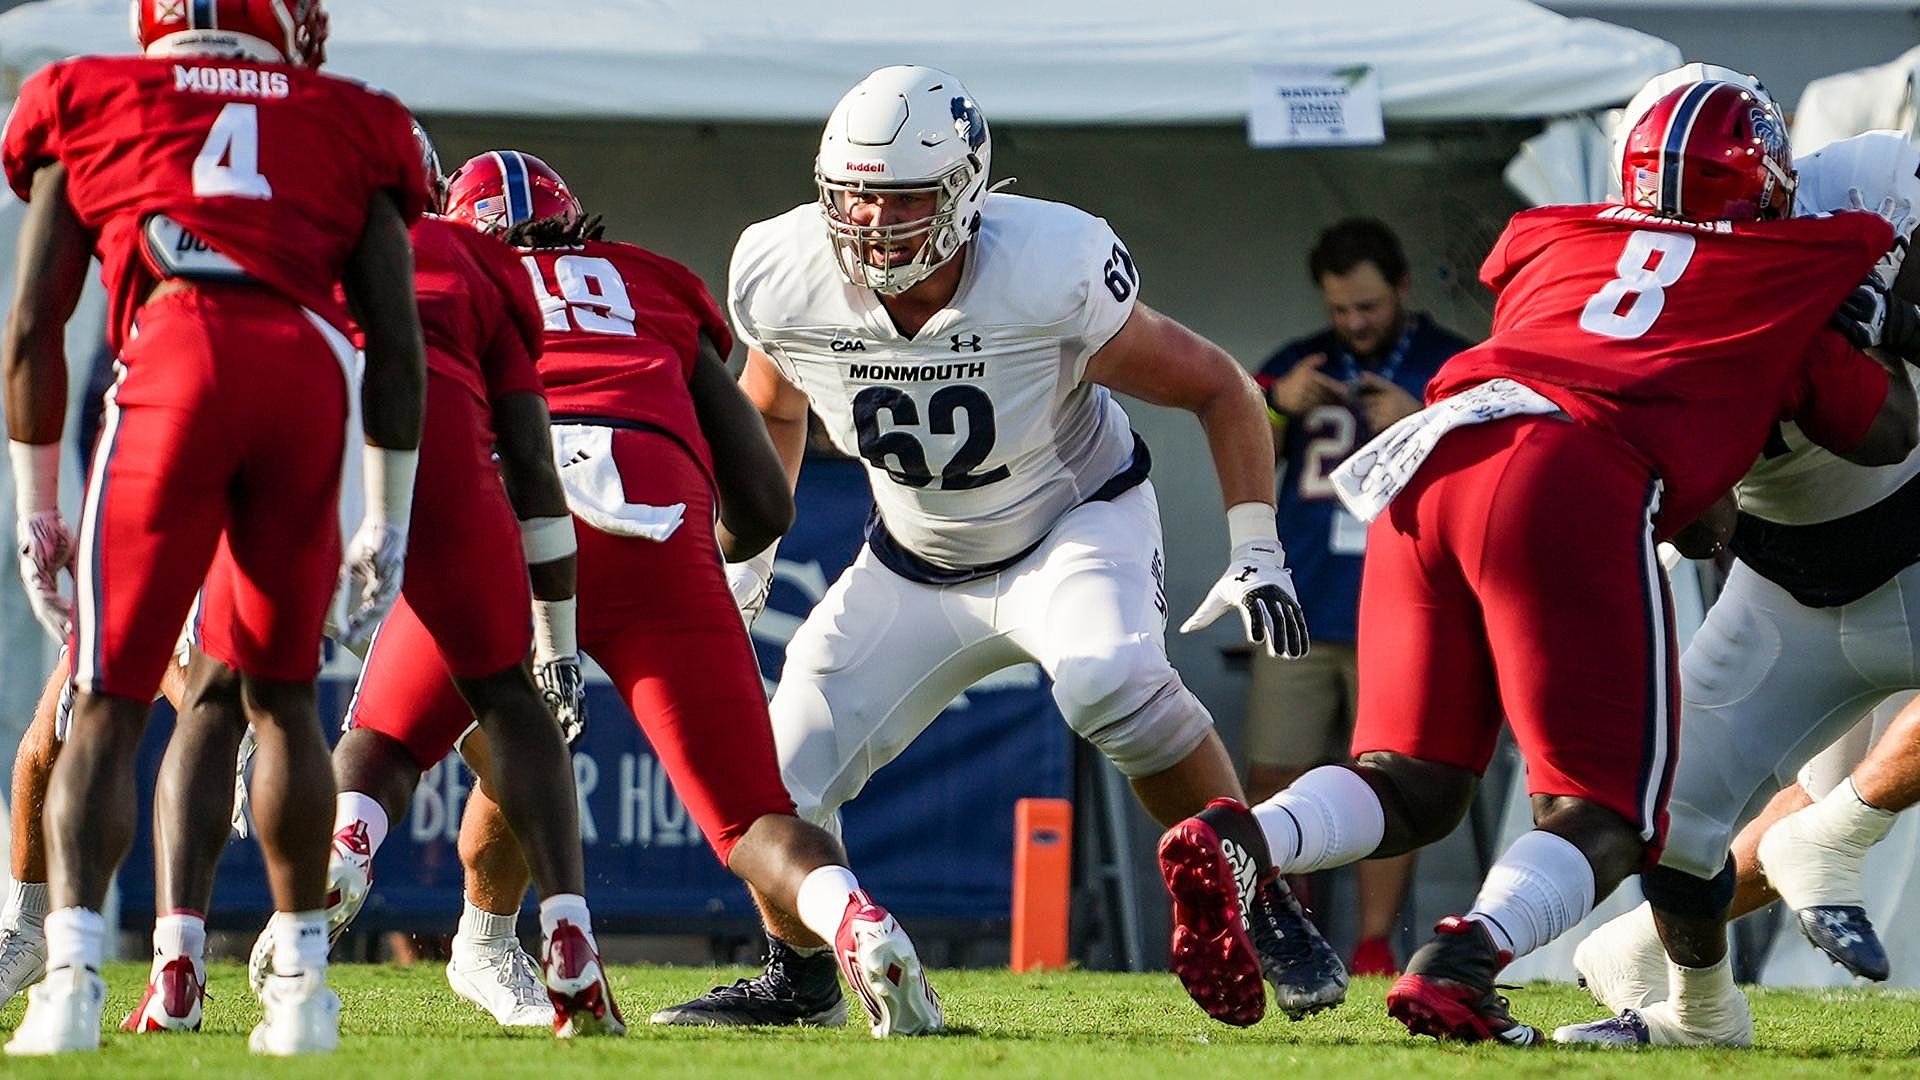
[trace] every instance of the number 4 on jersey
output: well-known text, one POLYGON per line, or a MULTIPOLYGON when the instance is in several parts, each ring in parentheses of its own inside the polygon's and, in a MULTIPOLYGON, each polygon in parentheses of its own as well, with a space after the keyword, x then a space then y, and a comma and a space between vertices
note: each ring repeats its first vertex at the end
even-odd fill
POLYGON ((231 197, 270 200, 273 187, 258 170, 258 107, 251 103, 230 102, 225 105, 215 120, 203 145, 192 164, 192 189, 196 197, 231 197))

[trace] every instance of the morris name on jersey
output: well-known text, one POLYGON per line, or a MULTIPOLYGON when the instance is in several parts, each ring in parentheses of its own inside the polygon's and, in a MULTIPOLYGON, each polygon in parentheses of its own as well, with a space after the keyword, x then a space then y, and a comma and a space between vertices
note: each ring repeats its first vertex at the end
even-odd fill
POLYGON ((836 263, 816 203, 747 228, 735 250, 728 297, 737 332, 805 393, 837 448, 866 462, 879 516, 888 534, 912 555, 943 568, 983 567, 1014 557, 1044 537, 1061 515, 1094 495, 1133 462, 1135 440, 1124 413, 1105 388, 1083 380, 1087 362, 1120 329, 1132 311, 1139 282, 1131 258, 1105 222, 1068 205, 1007 195, 988 198, 980 231, 963 250, 966 262, 957 296, 912 338, 900 333, 873 292, 848 285, 836 263))

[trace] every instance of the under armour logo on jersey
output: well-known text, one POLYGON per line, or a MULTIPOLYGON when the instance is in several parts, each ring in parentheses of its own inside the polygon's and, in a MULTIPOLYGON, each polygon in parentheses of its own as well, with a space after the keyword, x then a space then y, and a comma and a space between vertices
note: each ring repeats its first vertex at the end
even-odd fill
POLYGON ((980 351, 982 339, 980 335, 974 334, 964 337, 958 333, 950 336, 951 343, 950 351, 958 353, 965 349, 976 353, 980 351))

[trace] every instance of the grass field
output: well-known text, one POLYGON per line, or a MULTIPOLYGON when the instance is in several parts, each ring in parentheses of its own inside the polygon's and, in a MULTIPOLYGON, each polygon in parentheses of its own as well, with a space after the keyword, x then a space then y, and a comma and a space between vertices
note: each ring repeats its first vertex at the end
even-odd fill
MULTIPOLYGON (((1756 992, 1757 1049, 1745 1052, 1655 1050, 1623 1053, 1554 1047, 1532 1050, 1444 1045, 1410 1038, 1382 1009, 1385 980, 1358 980, 1346 1006, 1295 1025, 1276 1014, 1251 1029, 1235 1030, 1207 1021, 1167 975, 1080 974, 1022 976, 990 971, 941 972, 937 981, 955 1033, 935 1039, 875 1041, 858 1025, 839 1030, 727 1032, 648 1028, 646 1013, 737 973, 689 968, 617 968, 616 990, 635 1031, 628 1039, 563 1045, 539 1032, 508 1034, 448 991, 437 967, 338 966, 331 976, 344 1001, 342 1051, 328 1058, 276 1062, 249 1056, 244 1035, 260 1014, 237 965, 214 968, 205 1031, 197 1036, 108 1036, 97 1058, 7 1059, 0 1071, 15 1076, 229 1077, 252 1076, 459 1080, 497 1076, 622 1077, 726 1076, 783 1080, 994 1075, 1122 1080, 1137 1076, 1261 1078, 1513 1076, 1675 1078, 1714 1076, 1920 1076, 1920 994, 1858 990, 1817 993, 1756 992)), ((1582 991, 1541 984, 1511 992, 1517 1015, 1544 1028, 1598 1015, 1582 991)), ((109 970, 109 1017, 115 1021, 133 1005, 145 966, 120 963, 109 970)), ((17 1000, 0 1013, 0 1028, 12 1029, 24 1006, 17 1000)))

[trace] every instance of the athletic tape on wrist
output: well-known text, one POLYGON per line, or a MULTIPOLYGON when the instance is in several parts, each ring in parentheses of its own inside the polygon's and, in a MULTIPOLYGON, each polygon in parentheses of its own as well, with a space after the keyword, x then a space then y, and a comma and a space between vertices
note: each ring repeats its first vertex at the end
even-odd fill
POLYGON ((409 526, 419 454, 417 450, 400 450, 368 444, 365 449, 363 481, 369 513, 376 513, 387 523, 404 531, 409 526))
POLYGON ((564 516, 521 519, 519 523, 524 556, 530 565, 543 564, 577 554, 577 539, 573 520, 570 516, 564 516))
POLYGON ((1226 513, 1230 544, 1234 549, 1247 542, 1263 540, 1278 542, 1276 510, 1273 504, 1261 502, 1244 502, 1229 508, 1226 513))
POLYGON ((535 658, 538 663, 559 657, 577 656, 577 597, 570 597, 563 600, 535 600, 533 605, 535 658))
POLYGON ((60 443, 32 444, 9 439, 9 454, 16 491, 16 509, 21 518, 58 508, 60 443))

